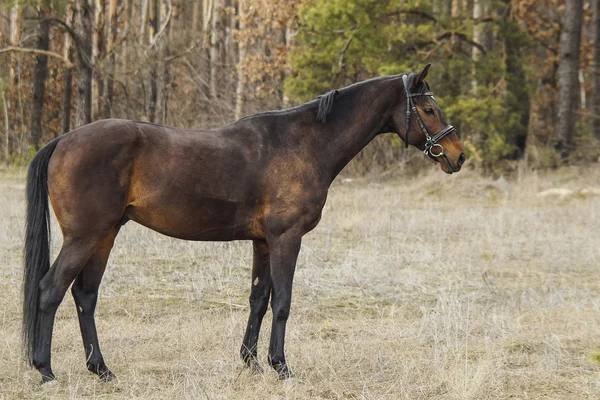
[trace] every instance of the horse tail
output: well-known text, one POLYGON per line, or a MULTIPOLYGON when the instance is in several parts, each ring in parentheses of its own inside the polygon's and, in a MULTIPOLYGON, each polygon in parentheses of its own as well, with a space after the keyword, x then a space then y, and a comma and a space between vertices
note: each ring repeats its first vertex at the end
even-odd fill
POLYGON ((59 137, 49 143, 36 154, 29 165, 26 183, 26 229, 24 251, 23 302, 22 337, 25 356, 28 363, 32 366, 38 321, 38 306, 39 302, 40 282, 50 268, 50 215, 48 199, 48 164, 55 149, 61 138, 59 137))

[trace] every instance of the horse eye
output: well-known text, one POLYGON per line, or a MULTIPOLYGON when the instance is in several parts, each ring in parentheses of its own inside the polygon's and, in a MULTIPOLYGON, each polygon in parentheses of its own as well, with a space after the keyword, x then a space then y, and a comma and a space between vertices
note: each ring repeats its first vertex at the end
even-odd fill
POLYGON ((430 115, 434 115, 434 109, 430 108, 426 108, 428 109, 424 109, 424 111, 425 113, 430 115))

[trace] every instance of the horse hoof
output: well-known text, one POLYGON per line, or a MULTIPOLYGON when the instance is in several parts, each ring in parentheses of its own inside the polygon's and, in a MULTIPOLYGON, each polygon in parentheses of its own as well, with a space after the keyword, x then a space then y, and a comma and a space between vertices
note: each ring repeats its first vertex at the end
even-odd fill
POLYGON ((52 374, 48 374, 50 375, 42 375, 42 378, 40 384, 43 385, 47 386, 54 382, 56 382, 56 379, 54 375, 52 374))
POLYGON ((88 364, 88 370, 93 373, 99 376, 100 379, 105 382, 113 381, 114 380, 118 378, 106 367, 106 366, 103 362, 100 364, 88 364))
POLYGON ((278 374, 279 380, 284 380, 289 379, 294 377, 294 375, 290 368, 289 368, 286 363, 275 368, 278 374))
POLYGON ((264 373, 264 372, 263 368, 259 365, 257 361, 253 362, 249 366, 252 375, 259 375, 264 373))
POLYGON ((250 369, 252 375, 256 375, 261 374, 265 371, 263 369, 260 365, 255 354, 247 354, 242 353, 242 358, 247 367, 250 369))
POLYGON ((117 380, 117 377, 111 371, 107 369, 107 370, 99 374, 100 379, 105 382, 108 382, 117 380))

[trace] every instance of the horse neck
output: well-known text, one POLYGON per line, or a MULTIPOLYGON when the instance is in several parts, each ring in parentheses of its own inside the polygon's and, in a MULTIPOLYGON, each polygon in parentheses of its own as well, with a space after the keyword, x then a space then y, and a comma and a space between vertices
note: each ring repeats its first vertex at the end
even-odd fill
POLYGON ((364 85, 348 93, 341 93, 339 101, 334 100, 333 110, 326 123, 315 121, 316 128, 310 131, 317 135, 312 142, 313 151, 317 156, 323 169, 323 176, 329 178, 331 183, 335 178, 352 159, 379 134, 387 131, 388 124, 391 120, 392 112, 401 92, 402 84, 390 79, 364 83, 364 85))

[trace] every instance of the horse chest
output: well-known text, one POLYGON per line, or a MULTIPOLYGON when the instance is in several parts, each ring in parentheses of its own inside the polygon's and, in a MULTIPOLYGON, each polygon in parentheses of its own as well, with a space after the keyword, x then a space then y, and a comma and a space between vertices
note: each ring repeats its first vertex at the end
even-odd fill
POLYGON ((315 187, 298 185, 290 185, 286 191, 282 191, 279 196, 270 199, 264 208, 263 212, 266 230, 283 231, 292 229, 304 234, 314 229, 320 220, 322 211, 326 200, 326 192, 315 187))

